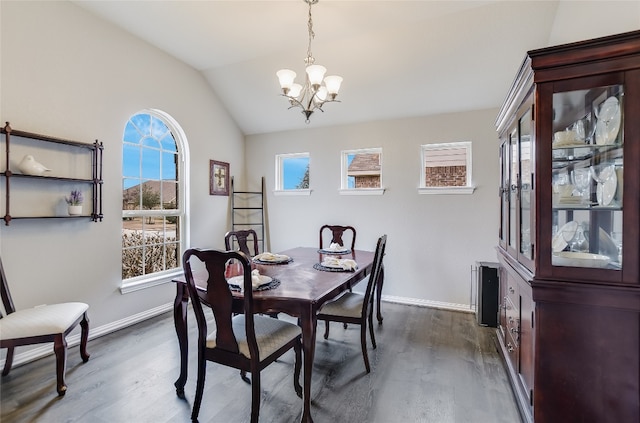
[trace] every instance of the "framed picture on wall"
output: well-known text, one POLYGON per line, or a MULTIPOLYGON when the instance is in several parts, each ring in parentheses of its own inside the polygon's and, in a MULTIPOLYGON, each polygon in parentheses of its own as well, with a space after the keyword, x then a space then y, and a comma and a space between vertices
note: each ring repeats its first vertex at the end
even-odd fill
POLYGON ((229 173, 229 163, 214 160, 210 160, 210 195, 220 195, 229 196, 229 182, 230 178, 229 173))

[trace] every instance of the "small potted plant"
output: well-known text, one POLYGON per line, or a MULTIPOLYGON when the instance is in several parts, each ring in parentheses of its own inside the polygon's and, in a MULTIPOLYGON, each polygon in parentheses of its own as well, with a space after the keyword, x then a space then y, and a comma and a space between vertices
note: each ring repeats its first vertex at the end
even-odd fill
POLYGON ((65 200, 68 205, 68 214, 72 216, 77 215, 81 215, 82 211, 83 195, 81 191, 77 190, 72 190, 69 197, 65 197, 65 200))

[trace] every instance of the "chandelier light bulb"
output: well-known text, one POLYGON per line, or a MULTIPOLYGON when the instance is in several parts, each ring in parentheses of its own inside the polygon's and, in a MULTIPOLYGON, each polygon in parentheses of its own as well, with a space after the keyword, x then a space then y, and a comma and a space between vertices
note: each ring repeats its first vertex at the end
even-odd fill
POLYGON ((306 67, 306 72, 309 79, 309 83, 313 86, 317 86, 319 87, 322 83, 326 69, 324 66, 318 65, 311 65, 306 67))
POLYGON ((316 100, 319 100, 320 102, 321 103, 325 102, 327 97, 327 88, 324 86, 320 86, 318 90, 315 95, 316 100))
POLYGON ((280 86, 285 94, 286 95, 291 88, 294 82, 296 76, 296 72, 288 69, 280 69, 276 74, 279 79, 280 86))
POLYGON ((291 97, 295 98, 299 97, 303 87, 299 84, 297 83, 293 83, 290 89, 288 96, 291 97))
POLYGON ((327 90, 329 94, 333 96, 334 99, 337 95, 339 91, 343 78, 339 76, 335 75, 331 75, 326 77, 325 76, 324 82, 327 90))

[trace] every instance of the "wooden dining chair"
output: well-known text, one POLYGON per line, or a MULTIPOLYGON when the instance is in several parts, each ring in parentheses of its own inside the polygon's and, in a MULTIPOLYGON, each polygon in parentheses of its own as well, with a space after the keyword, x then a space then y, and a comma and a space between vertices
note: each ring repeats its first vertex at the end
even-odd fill
POLYGON ((294 388, 297 395, 302 397, 302 388, 299 382, 301 367, 301 330, 299 326, 285 321, 254 314, 250 260, 243 252, 188 249, 183 256, 183 264, 187 285, 198 327, 198 364, 196 390, 191 419, 197 421, 203 395, 207 360, 251 373, 252 400, 251 405, 251 423, 258 423, 260 399, 260 372, 279 357, 293 348, 295 353, 294 376, 294 388), (234 314, 232 310, 234 298, 225 278, 225 270, 227 262, 233 259, 242 264, 244 277, 243 314, 234 314), (215 321, 215 329, 209 334, 202 302, 212 308, 215 321), (205 269, 197 275, 199 280, 206 281, 206 290, 196 287, 192 261, 205 269))
POLYGON ((238 246, 238 250, 250 257, 254 257, 259 254, 259 250, 257 233, 252 228, 247 230, 228 231, 225 235, 225 248, 227 251, 236 250, 233 247, 234 239, 238 246), (253 254, 250 252, 249 245, 250 241, 253 245, 254 249, 253 254))
POLYGON ((325 329, 324 338, 327 339, 329 334, 329 322, 337 322, 357 324, 361 325, 361 344, 363 357, 367 374, 371 371, 367 351, 366 335, 367 323, 369 328, 372 345, 375 350, 376 344, 373 327, 373 291, 379 278, 383 257, 385 252, 387 235, 384 235, 378 239, 373 262, 372 268, 364 295, 359 293, 351 292, 346 292, 338 298, 323 305, 317 314, 317 319, 325 321, 325 329))
POLYGON ((66 357, 67 347, 66 337, 79 323, 81 327, 80 354, 83 362, 87 362, 90 356, 87 352, 86 345, 88 340, 89 324, 87 313, 88 305, 80 302, 72 302, 46 305, 20 310, 16 310, 11 296, 1 260, 0 261, 0 292, 6 316, 0 313, 0 348, 7 348, 6 356, 2 376, 8 375, 12 366, 15 347, 20 346, 53 342, 53 347, 56 358, 57 391, 59 396, 64 396, 67 389, 65 382, 66 357))
POLYGON ((351 243, 350 247, 353 252, 355 246, 356 236, 356 232, 355 228, 351 226, 331 225, 324 225, 320 228, 319 235, 319 248, 322 249, 324 245, 324 239, 323 232, 327 231, 331 231, 331 238, 330 243, 336 243, 340 245, 345 246, 343 239, 343 235, 346 233, 351 232, 351 243))

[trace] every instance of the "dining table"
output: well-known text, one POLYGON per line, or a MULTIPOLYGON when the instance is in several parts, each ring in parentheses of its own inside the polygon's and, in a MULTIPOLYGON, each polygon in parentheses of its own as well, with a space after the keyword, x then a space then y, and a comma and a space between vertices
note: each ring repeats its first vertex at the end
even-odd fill
MULTIPOLYGON (((317 318, 317 314, 322 305, 334 299, 370 274, 375 252, 359 250, 355 250, 340 254, 330 253, 311 247, 299 247, 283 251, 277 254, 288 256, 291 260, 271 263, 253 260, 252 267, 258 269, 259 273, 281 282, 272 289, 253 291, 254 309, 256 313, 267 313, 282 312, 297 318, 302 332, 303 364, 303 405, 301 422, 306 423, 313 422, 311 415, 311 383, 315 349, 317 318), (341 259, 351 259, 357 263, 357 267, 352 270, 325 267, 320 264, 329 256, 341 259)), ((187 376, 188 348, 187 313, 189 297, 185 277, 181 276, 173 280, 176 284, 176 295, 174 303, 174 322, 180 349, 180 374, 175 384, 177 396, 183 397, 187 376)), ((238 313, 242 311, 243 294, 239 291, 232 291, 238 313)), ((198 289, 206 289, 206 281, 193 275, 198 289)))

